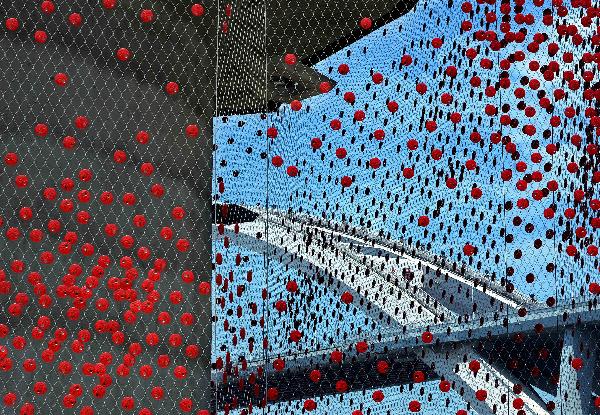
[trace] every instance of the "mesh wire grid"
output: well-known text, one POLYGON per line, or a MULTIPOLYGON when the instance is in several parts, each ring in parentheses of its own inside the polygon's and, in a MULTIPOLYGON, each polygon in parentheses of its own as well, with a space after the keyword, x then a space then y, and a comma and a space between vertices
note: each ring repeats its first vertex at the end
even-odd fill
POLYGON ((211 337, 210 280, 210 209, 212 144, 211 119, 214 114, 214 92, 216 52, 216 16, 182 2, 104 1, 1 1, 3 21, 0 66, 3 162, 2 173, 2 297, 2 414, 112 414, 123 413, 158 414, 209 410, 214 399, 210 385, 211 337))
POLYGON ((598 10, 592 2, 532 1, 280 1, 252 0, 212 2, 110 0, 3 2, 1 132, 4 148, 2 207, 1 342, 2 414, 212 413, 485 414, 591 414, 600 406, 597 372, 597 209, 597 83, 598 10))

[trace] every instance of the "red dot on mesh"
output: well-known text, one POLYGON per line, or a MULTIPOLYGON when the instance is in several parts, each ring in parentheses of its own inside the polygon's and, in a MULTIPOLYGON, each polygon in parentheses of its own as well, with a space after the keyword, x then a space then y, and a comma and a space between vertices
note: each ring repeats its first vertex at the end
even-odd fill
POLYGON ((144 9, 140 11, 140 21, 142 21, 144 23, 149 23, 153 21, 155 17, 154 12, 150 9, 144 9))
POLYGON ((296 55, 291 53, 287 53, 284 57, 284 62, 288 65, 294 65, 297 63, 297 59, 296 55))
POLYGON ((332 86, 329 82, 325 81, 324 81, 319 84, 319 89, 321 93, 326 93, 332 90, 332 86))
POLYGON ((359 23, 360 27, 364 30, 368 30, 371 29, 372 25, 372 21, 371 18, 367 17, 363 17, 360 21, 359 23))
POLYGON ((117 4, 117 0, 102 0, 102 4, 104 8, 110 10, 116 8, 117 4))
POLYGON ((281 167, 283 164, 283 159, 281 156, 275 155, 277 156, 273 156, 272 160, 272 164, 276 167, 281 167))
POLYGON ((117 59, 123 62, 126 61, 128 61, 131 57, 132 55, 128 48, 122 47, 118 49, 117 48, 116 55, 117 59))
POLYGON ((55 84, 59 86, 66 86, 69 80, 67 74, 61 72, 56 74, 55 73, 54 80, 55 84))
POLYGON ((42 30, 36 30, 34 33, 34 41, 41 44, 46 43, 47 39, 48 41, 48 36, 46 32, 42 30))
POLYGON ((196 17, 200 17, 204 15, 205 13, 205 9, 203 5, 198 3, 196 3, 191 5, 190 10, 191 14, 196 17))
POLYGON ((13 17, 10 17, 5 20, 5 26, 7 30, 11 31, 15 31, 19 29, 20 25, 20 23, 18 19, 13 17))
POLYGON ((89 119, 85 116, 84 116, 81 115, 76 117, 74 123, 76 128, 79 129, 86 129, 89 125, 89 119))
POLYGON ((14 166, 18 164, 19 160, 17 153, 9 152, 5 154, 4 161, 7 166, 14 166))
POLYGON ((146 131, 140 131, 136 134, 135 138, 138 143, 142 144, 146 144, 149 142, 150 138, 150 134, 146 131))
POLYGON ((49 131, 49 127, 45 124, 43 123, 39 123, 35 125, 34 130, 35 135, 41 138, 42 138, 46 137, 49 131))
POLYGON ((178 93, 179 91, 179 86, 176 82, 170 81, 165 85, 165 89, 166 93, 170 95, 174 95, 178 93))
POLYGON ((46 14, 51 14, 56 10, 56 6, 55 5, 52 1, 48 0, 44 0, 41 4, 40 9, 41 7, 42 12, 46 14))
POLYGON ((65 136, 62 143, 64 148, 69 150, 74 148, 76 146, 77 142, 76 138, 72 136, 65 136))
POLYGON ((69 25, 70 24, 75 27, 80 27, 83 23, 83 18, 81 14, 74 12, 68 16, 69 25))
POLYGON ((481 390, 477 390, 475 394, 476 399, 480 401, 484 401, 486 400, 488 395, 486 390, 483 390, 479 389, 481 390))
POLYGON ((273 127, 269 127, 267 130, 267 137, 273 139, 277 137, 278 136, 278 132, 277 128, 273 127))
POLYGON ((419 401, 413 400, 411 402, 410 400, 408 407, 409 411, 414 412, 420 412, 421 408, 421 404, 419 401))
POLYGON ((196 124, 190 124, 186 126, 185 133, 189 138, 197 138, 199 134, 199 126, 196 124))

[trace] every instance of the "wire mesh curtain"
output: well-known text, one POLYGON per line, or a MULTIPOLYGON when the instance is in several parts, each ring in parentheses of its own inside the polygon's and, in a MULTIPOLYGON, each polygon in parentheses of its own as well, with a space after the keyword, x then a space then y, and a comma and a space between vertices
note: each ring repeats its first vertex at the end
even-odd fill
POLYGON ((598 209, 598 72, 600 36, 597 5, 587 0, 425 0, 421 1, 255 0, 210 1, 152 0, 0 0, 3 27, 0 38, 0 136, 4 152, 0 180, 0 414, 9 414, 303 414, 594 414, 600 409, 598 353, 598 209))
POLYGON ((210 384, 211 343, 210 248, 212 145, 217 24, 212 3, 197 4, 175 1, 4 1, 0 2, 2 20, 0 61, 2 166, 1 174, 2 237, 0 244, 2 290, 0 320, 2 414, 121 414, 209 413, 214 398, 210 384))
POLYGON ((470 414, 592 414, 600 405, 596 357, 598 273, 596 232, 597 134, 597 7, 589 2, 533 1, 475 1, 365 2, 231 2, 225 6, 229 33, 222 36, 224 50, 240 45, 246 57, 228 56, 220 67, 243 85, 243 93, 233 96, 226 79, 218 93, 228 116, 215 120, 215 175, 219 181, 214 251, 217 257, 215 272, 215 379, 218 412, 229 413, 470 414))

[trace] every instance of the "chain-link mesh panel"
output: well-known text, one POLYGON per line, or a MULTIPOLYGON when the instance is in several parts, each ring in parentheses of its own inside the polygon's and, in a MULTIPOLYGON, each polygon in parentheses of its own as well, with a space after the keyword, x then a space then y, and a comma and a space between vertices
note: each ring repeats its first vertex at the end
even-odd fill
POLYGON ((592 414, 600 407, 597 355, 598 286, 597 209, 599 113, 596 103, 599 35, 596 5, 584 0, 481 1, 252 1, 210 2, 120 0, 23 2, 3 0, 1 131, 4 148, 2 207, 0 359, 4 413, 83 414, 250 413, 455 414, 592 414))
POLYGON ((592 414, 600 407, 597 353, 598 248, 597 141, 600 126, 596 104, 599 35, 596 4, 584 1, 377 1, 230 2, 225 7, 231 31, 221 36, 224 77, 217 77, 217 105, 229 116, 215 120, 215 226, 213 241, 215 260, 215 379, 217 411, 226 414, 270 413, 425 414, 592 414), (246 87, 238 102, 229 86, 236 82, 246 87), (243 57, 230 53, 238 46, 243 57))
POLYGON ((2 414, 138 414, 209 413, 214 398, 210 383, 211 339, 210 274, 210 195, 217 24, 216 12, 206 13, 214 5, 171 1, 30 1, 2 0, 0 6, 2 16, 0 72, 1 97, 2 183, 1 293, 0 336, 2 414))

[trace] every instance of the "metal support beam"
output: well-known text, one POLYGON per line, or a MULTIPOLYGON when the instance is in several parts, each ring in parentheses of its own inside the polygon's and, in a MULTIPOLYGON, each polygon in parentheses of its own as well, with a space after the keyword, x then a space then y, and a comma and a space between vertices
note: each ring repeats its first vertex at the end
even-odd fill
POLYGON ((572 415, 587 415, 591 413, 593 378, 597 355, 597 345, 590 333, 574 326, 566 328, 563 338, 563 346, 561 355, 559 385, 558 392, 559 394, 558 399, 560 403, 562 413, 572 415))
MULTIPOLYGON (((328 276, 327 288, 347 289, 353 292, 355 301, 365 300, 372 310, 381 313, 395 324, 379 333, 384 336, 370 345, 370 353, 385 354, 410 351, 416 364, 423 365, 438 376, 450 381, 472 410, 481 415, 515 413, 522 409, 527 414, 549 414, 546 403, 530 385, 528 379, 505 368, 506 362, 493 353, 487 354, 480 350, 481 341, 512 342, 511 335, 535 332, 538 326, 553 328, 559 320, 564 326, 575 320, 591 324, 600 319, 600 312, 594 304, 586 303, 549 307, 539 304, 522 302, 523 297, 516 293, 503 295, 501 288, 492 281, 473 279, 466 272, 443 268, 433 259, 426 260, 399 246, 388 246, 384 242, 339 225, 323 223, 289 214, 274 213, 266 224, 265 210, 250 208, 241 218, 235 234, 233 225, 225 226, 224 233, 238 246, 267 253, 279 262, 308 276, 328 276), (477 321, 460 321, 453 318, 460 304, 466 312, 473 301, 493 313, 477 321), (470 296, 455 296, 455 303, 438 298, 442 289, 426 292, 427 278, 441 279, 431 285, 451 292, 460 293, 471 287, 470 296), (408 282, 392 269, 406 266, 415 272, 408 282), (434 343, 424 344, 420 338, 425 329, 433 334, 434 343), (528 305, 529 312, 523 317, 517 311, 521 305, 528 305), (480 368, 475 371, 468 367, 470 361, 476 361, 480 368), (424 316, 439 320, 433 324, 422 321, 424 316), (447 317, 439 322, 442 312, 447 317), (268 224, 268 240, 264 239, 268 224), (477 352, 473 346, 478 340, 477 352), (475 294, 482 298, 473 300, 475 294)), ((326 368, 331 348, 307 352, 303 359, 296 356, 288 359, 294 374, 305 373, 315 366, 326 368)), ((355 340, 345 336, 329 340, 332 346, 352 355, 355 340)), ((269 368, 273 362, 273 356, 261 361, 248 362, 243 376, 256 372, 258 367, 269 368)), ((309 394, 291 395, 285 389, 286 382, 280 380, 269 374, 269 385, 282 386, 282 393, 292 400, 309 394)), ((596 355, 589 346, 576 346, 586 362, 596 355)), ((576 387, 581 396, 591 397, 591 381, 586 390, 576 387)), ((589 412, 571 412, 572 402, 561 413, 581 415, 589 412)), ((590 361, 589 373, 585 377, 592 379, 594 362, 590 361)), ((564 378, 565 389, 576 384, 564 378)), ((562 331, 557 330, 547 335, 560 336, 562 331)), ((556 350, 555 361, 557 371, 559 350, 556 350)), ((571 401, 579 395, 569 392, 571 401)), ((286 372, 287 381, 293 375, 286 372)), ((555 394, 548 387, 545 392, 555 394)))
POLYGON ((469 405, 472 410, 476 411, 479 415, 512 413, 508 410, 522 409, 528 414, 548 414, 545 404, 537 394, 526 385, 522 385, 512 376, 488 361, 474 350, 470 344, 454 344, 453 347, 427 349, 424 354, 423 361, 434 369, 438 375, 451 383, 453 387, 469 405), (477 362, 479 368, 476 372, 470 368, 471 362, 477 362), (519 394, 515 393, 513 387, 518 384, 523 388, 519 394))

